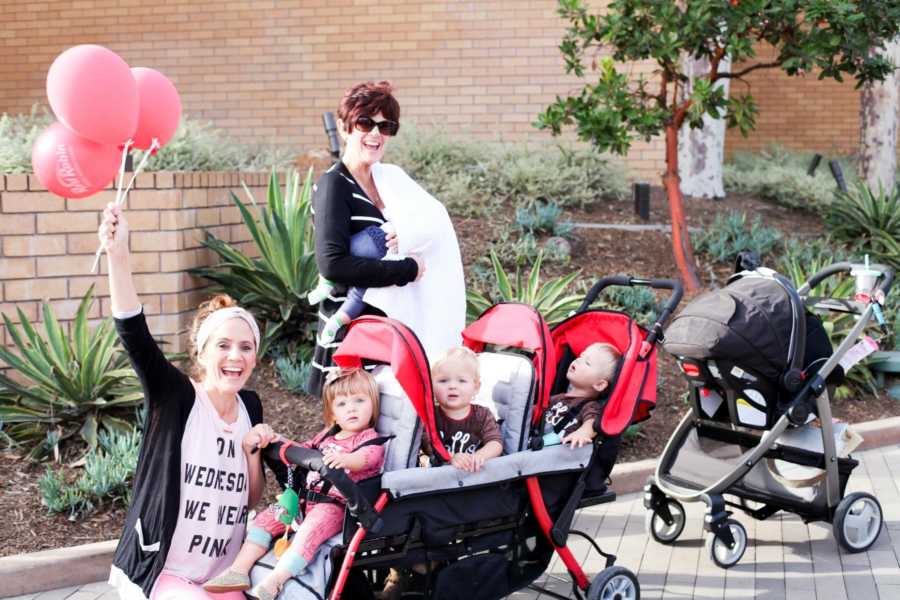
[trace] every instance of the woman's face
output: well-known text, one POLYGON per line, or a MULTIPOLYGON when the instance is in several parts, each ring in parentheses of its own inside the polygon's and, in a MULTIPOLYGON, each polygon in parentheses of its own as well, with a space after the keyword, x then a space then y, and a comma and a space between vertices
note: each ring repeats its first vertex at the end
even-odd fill
POLYGON ((204 388, 214 389, 223 394, 234 394, 243 388, 255 367, 257 355, 254 335, 250 327, 242 318, 232 318, 224 322, 213 332, 198 358, 198 362, 204 369, 204 388))
MULTIPOLYGON (((369 127, 360 127, 357 123, 353 123, 349 134, 344 128, 340 128, 345 144, 345 158, 353 162, 370 166, 382 160, 388 136, 381 131, 382 127, 375 125, 366 133, 362 130, 369 127)), ((386 119, 380 112, 368 118, 367 123, 382 123, 386 119)))

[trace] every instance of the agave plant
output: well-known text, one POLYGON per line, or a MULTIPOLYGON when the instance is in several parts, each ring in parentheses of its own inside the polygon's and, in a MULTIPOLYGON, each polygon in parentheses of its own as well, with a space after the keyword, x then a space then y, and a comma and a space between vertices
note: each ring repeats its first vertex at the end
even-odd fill
POLYGON ((877 194, 865 185, 859 185, 851 192, 839 195, 838 199, 829 205, 825 216, 831 234, 837 238, 857 246, 878 259, 896 268, 900 268, 900 188, 891 193, 880 190, 877 194))
POLYGON ((93 287, 80 302, 69 336, 58 321, 51 306, 45 302, 42 308, 44 335, 40 335, 21 309, 17 309, 19 326, 3 313, 4 324, 16 350, 0 346, 0 358, 17 376, 0 373, 0 422, 4 422, 4 431, 12 440, 30 450, 32 458, 37 458, 45 451, 58 451, 58 443, 77 435, 92 448, 96 447, 100 428, 113 432, 131 431, 135 415, 143 397, 138 380, 125 353, 118 345, 118 338, 111 319, 107 318, 91 331, 88 326, 88 312, 93 302, 93 287))
MULTIPOLYGON (((266 206, 260 207, 258 219, 233 192, 230 197, 238 208, 260 254, 260 258, 251 258, 224 241, 208 233, 203 244, 218 255, 220 262, 214 266, 192 269, 192 273, 215 282, 217 288, 235 298, 266 325, 260 350, 262 354, 273 343, 299 343, 313 339, 317 308, 309 306, 305 299, 308 293, 317 283, 318 274, 314 254, 314 242, 310 202, 312 182, 312 168, 301 186, 298 172, 290 172, 287 176, 283 194, 274 169, 269 180, 266 206)), ((252 205, 259 206, 252 194, 246 190, 252 205)))
POLYGON ((580 274, 580 269, 564 276, 553 279, 541 285, 540 280, 540 272, 543 254, 539 253, 526 279, 518 266, 512 281, 505 271, 496 253, 492 249, 490 254, 497 290, 497 297, 489 297, 475 290, 467 290, 467 317, 469 321, 476 319, 482 312, 497 302, 506 301, 521 302, 530 305, 539 310, 549 324, 553 325, 563 320, 581 304, 581 297, 574 295, 563 295, 566 290, 580 274))

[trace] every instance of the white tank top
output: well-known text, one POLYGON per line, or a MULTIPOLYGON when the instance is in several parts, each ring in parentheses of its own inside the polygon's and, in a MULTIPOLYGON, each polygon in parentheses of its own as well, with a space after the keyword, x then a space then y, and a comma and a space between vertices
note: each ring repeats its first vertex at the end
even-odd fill
POLYGON ((238 398, 238 417, 234 423, 228 424, 222 420, 202 386, 193 381, 196 392, 195 402, 188 418, 181 444, 181 473, 179 515, 163 572, 197 583, 203 583, 232 564, 241 546, 247 522, 249 483, 247 462, 241 444, 243 437, 251 428, 251 421, 242 401, 238 398))

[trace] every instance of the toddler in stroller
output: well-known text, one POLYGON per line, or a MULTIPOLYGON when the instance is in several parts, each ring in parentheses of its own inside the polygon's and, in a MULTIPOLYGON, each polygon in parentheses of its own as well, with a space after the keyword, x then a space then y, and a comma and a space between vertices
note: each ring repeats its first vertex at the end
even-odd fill
MULTIPOLYGON (((588 474, 595 471, 595 456, 603 441, 618 436, 632 421, 648 417, 655 400, 655 338, 681 294, 673 282, 652 282, 677 291, 653 332, 646 332, 625 314, 587 309, 607 281, 587 298, 580 312, 551 331, 534 308, 519 304, 502 304, 491 308, 463 332, 465 345, 477 353, 483 379, 475 403, 490 407, 499 418, 504 455, 487 461, 477 473, 454 468, 437 431, 433 387, 426 357, 413 333, 397 321, 367 315, 352 322, 334 360, 343 367, 378 364, 374 372, 381 391, 381 416, 376 427, 380 435, 394 436, 386 446, 383 474, 350 485, 343 532, 330 539, 305 574, 285 583, 280 599, 368 598, 381 589, 388 569, 408 569, 419 563, 428 566, 419 594, 427 598, 500 599, 531 584, 544 572, 556 553, 572 576, 575 597, 595 599, 619 590, 622 598, 638 598, 639 586, 632 572, 614 565, 615 556, 603 553, 591 537, 570 530, 575 513, 580 507, 615 500, 615 494, 604 489, 587 494, 588 474), (529 440, 540 436, 558 369, 564 381, 568 364, 594 342, 610 342, 622 352, 618 378, 596 427, 598 433, 593 443, 574 448, 558 445, 532 451, 529 440), (567 546, 568 535, 584 536, 606 559, 606 567, 591 582, 567 546), (417 454, 423 432, 432 440, 439 467, 417 468, 417 454)), ((292 447, 282 453, 285 460, 305 468, 318 468, 314 451, 292 447)), ((254 581, 265 577, 277 561, 269 555, 257 563, 250 575, 254 581)), ((622 285, 650 283, 622 278, 622 285)))
POLYGON ((851 301, 809 297, 810 291, 828 277, 845 272, 861 272, 861 265, 838 263, 822 269, 797 291, 789 280, 765 268, 746 270, 733 276, 725 288, 703 295, 687 306, 666 331, 665 351, 675 355, 689 383, 692 407, 669 440, 645 489, 648 534, 661 543, 674 543, 684 527, 685 516, 681 502, 706 502, 707 549, 713 561, 725 569, 738 563, 747 545, 747 532, 725 507, 734 507, 761 521, 783 510, 797 514, 807 521, 829 521, 840 545, 853 553, 865 550, 878 538, 882 521, 880 504, 872 494, 857 492, 844 496, 849 476, 858 463, 841 450, 846 427, 832 422, 828 384, 843 376, 842 364, 872 318, 880 319, 881 305, 892 283, 893 273, 882 265, 870 265, 877 275, 857 284, 857 296, 851 301), (833 353, 821 321, 805 308, 816 310, 837 310, 857 315, 857 322, 833 353), (792 482, 781 473, 785 467, 818 473, 792 482), (817 417, 819 426, 815 429, 806 424, 817 417), (725 495, 737 497, 737 502, 725 500, 725 495))
MULTIPOLYGON (((361 368, 333 372, 323 388, 324 419, 328 427, 299 447, 321 450, 325 466, 346 471, 352 481, 379 474, 384 456, 383 441, 372 428, 378 418, 378 393, 374 379, 361 368)), ((275 545, 279 561, 270 574, 246 594, 252 598, 263 600, 273 600, 284 582, 306 569, 323 542, 340 531, 343 523, 344 499, 336 488, 316 471, 310 471, 307 480, 306 513, 287 549, 275 545)), ((250 588, 249 571, 253 564, 267 552, 273 537, 285 535, 294 524, 294 514, 283 520, 283 506, 292 504, 283 497, 293 495, 294 490, 289 488, 279 497, 280 503, 272 505, 256 517, 248 529, 246 540, 233 564, 226 571, 207 582, 203 588, 214 593, 246 590, 250 588)))

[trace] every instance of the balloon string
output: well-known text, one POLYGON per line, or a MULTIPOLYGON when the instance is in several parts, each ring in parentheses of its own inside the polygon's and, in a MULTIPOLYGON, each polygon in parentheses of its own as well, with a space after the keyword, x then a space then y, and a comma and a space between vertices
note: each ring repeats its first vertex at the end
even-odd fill
MULTIPOLYGON (((131 190, 138 174, 142 171, 150 157, 161 146, 157 138, 153 138, 150 148, 144 154, 141 161, 135 169, 126 188, 122 191, 122 185, 124 181, 124 174, 125 162, 129 146, 133 143, 130 139, 125 145, 122 162, 120 167, 116 198, 116 205, 120 206, 124 205, 129 191, 131 190)), ((97 273, 99 263, 103 250, 102 246, 97 250, 93 264, 91 269, 91 273, 97 273)))
POLYGON ((118 179, 116 197, 116 203, 118 204, 122 192, 122 188, 124 181, 125 168, 130 147, 134 141, 130 139, 124 143, 122 157, 118 174, 118 179))
POLYGON ((116 198, 119 205, 124 205, 128 193, 131 189, 137 177, 146 165, 147 161, 160 146, 159 142, 157 138, 153 138, 150 148, 145 152, 140 162, 135 169, 133 174, 128 184, 120 198, 116 198))

